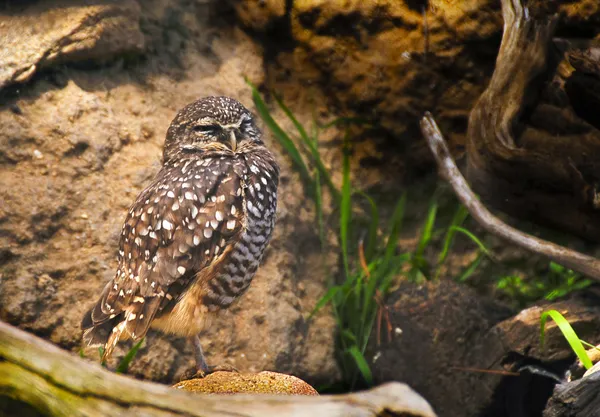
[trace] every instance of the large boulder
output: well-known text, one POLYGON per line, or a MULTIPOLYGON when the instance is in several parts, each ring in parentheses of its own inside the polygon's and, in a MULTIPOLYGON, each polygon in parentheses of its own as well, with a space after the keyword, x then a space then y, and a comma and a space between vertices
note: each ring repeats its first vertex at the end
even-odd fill
MULTIPOLYGON (((314 108, 328 107, 343 115, 360 117, 372 121, 372 127, 365 132, 352 135, 364 185, 395 187, 406 184, 414 175, 431 172, 431 156, 421 137, 418 121, 425 111, 431 111, 450 141, 453 150, 460 154, 463 150, 470 111, 488 83, 494 68, 503 28, 503 21, 499 0, 422 0, 345 1, 341 0, 318 0, 287 2, 283 0, 236 0, 237 19, 256 36, 264 46, 268 57, 268 85, 290 102, 312 101, 314 108)), ((556 36, 578 38, 599 36, 600 6, 596 0, 578 0, 566 2, 550 2, 562 16, 556 36)))
MULTIPOLYGON (((258 84, 264 79, 262 52, 249 37, 231 25, 215 8, 221 4, 156 1, 130 23, 135 26, 139 18, 146 37, 138 41, 149 49, 141 59, 123 61, 119 55, 127 49, 113 50, 115 60, 102 64, 90 58, 84 67, 63 67, 51 72, 35 74, 28 84, 3 95, 0 111, 0 295, 0 318, 73 351, 80 350, 80 320, 115 271, 119 231, 128 207, 159 169, 162 145, 167 127, 178 109, 204 95, 230 95, 253 109, 250 91, 244 80, 245 75, 258 84)), ((241 371, 275 370, 290 373, 314 383, 336 380, 338 373, 334 357, 334 320, 325 312, 309 323, 306 318, 326 289, 327 269, 336 262, 321 255, 314 220, 313 203, 305 198, 300 180, 290 167, 290 161, 266 131, 264 140, 273 149, 282 167, 278 220, 271 245, 248 293, 214 322, 202 340, 210 363, 232 365, 241 371)), ((129 371, 139 377, 168 382, 176 380, 193 365, 192 346, 184 340, 151 332, 129 371)), ((49 7, 48 2, 33 3, 4 19, 21 19, 37 11, 40 22, 58 13, 64 23, 85 14, 90 6, 49 7)), ((95 45, 122 34, 119 24, 97 32, 98 42, 80 43, 79 55, 93 58, 95 45)), ((1 50, 15 62, 14 68, 38 65, 13 47, 1 50)), ((31 33, 31 43, 41 42, 42 34, 31 33)), ((128 349, 126 345, 118 349, 115 361, 128 349)), ((97 352, 84 352, 94 360, 98 360, 97 352)))

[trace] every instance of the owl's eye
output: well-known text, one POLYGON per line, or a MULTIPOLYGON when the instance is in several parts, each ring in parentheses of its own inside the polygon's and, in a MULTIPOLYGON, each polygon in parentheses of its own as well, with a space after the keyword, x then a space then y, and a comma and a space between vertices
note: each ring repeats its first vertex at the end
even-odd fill
POLYGON ((206 134, 216 134, 220 132, 221 128, 219 125, 214 124, 212 125, 196 125, 193 127, 193 131, 196 132, 206 134))

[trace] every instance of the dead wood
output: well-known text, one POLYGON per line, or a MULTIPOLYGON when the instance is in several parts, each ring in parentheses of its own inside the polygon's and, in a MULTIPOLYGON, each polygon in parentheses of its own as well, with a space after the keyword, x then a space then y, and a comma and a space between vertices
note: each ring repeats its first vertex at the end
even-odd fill
POLYGON ((600 415, 600 372, 596 372, 579 380, 556 385, 553 395, 550 399, 543 414, 544 417, 596 417, 600 415))
POLYGON ((558 17, 550 9, 553 2, 529 1, 527 8, 518 0, 502 0, 504 32, 494 72, 489 84, 470 114, 467 143, 467 177, 472 187, 486 204, 521 218, 548 225, 594 241, 600 241, 600 209, 598 188, 600 184, 600 133, 597 115, 600 110, 600 56, 596 52, 598 48, 587 42, 558 40, 559 48, 554 45, 552 37, 558 17))
POLYGON ((69 417, 84 416, 204 416, 208 417, 245 416, 406 416, 436 417, 428 403, 403 383, 391 383, 362 393, 334 396, 309 397, 258 395, 231 395, 225 396, 192 394, 157 384, 135 380, 131 378, 115 374, 75 356, 45 341, 0 321, 0 397, 6 396, 28 404, 48 415, 69 417))
POLYGON ((471 189, 462 175, 452 157, 440 130, 431 114, 427 113, 421 121, 421 128, 440 170, 441 175, 450 183, 459 199, 465 206, 474 219, 487 231, 493 234, 534 253, 541 254, 558 263, 600 281, 600 260, 595 258, 533 236, 523 232, 507 224, 491 213, 482 203, 471 189))
MULTIPOLYGON (((527 196, 537 193, 532 176, 558 175, 556 168, 560 163, 564 174, 575 167, 574 161, 567 153, 566 162, 562 160, 565 155, 547 153, 541 154, 519 146, 515 136, 519 119, 535 95, 534 87, 539 85, 536 81, 547 67, 550 42, 556 21, 555 17, 534 18, 531 11, 522 5, 520 0, 502 0, 502 9, 505 22, 505 30, 497 61, 497 66, 489 86, 472 111, 469 126, 468 171, 474 181, 472 186, 484 201, 497 201, 499 195, 511 204, 517 201, 525 205, 527 196), (508 198, 506 193, 518 190, 524 194, 517 200, 508 198)), ((600 260, 535 237, 511 227, 492 214, 476 196, 455 164, 440 130, 431 114, 427 113, 421 121, 421 129, 435 158, 442 175, 452 186, 458 197, 477 221, 489 232, 533 252, 546 256, 552 260, 600 281, 600 260)), ((536 217, 572 203, 574 208, 577 204, 574 197, 562 202, 558 193, 546 197, 551 208, 536 206, 536 217)), ((594 43, 584 42, 580 61, 589 63, 595 47, 594 43)), ((594 145, 600 150, 600 135, 594 145)), ((536 14, 543 14, 544 10, 538 9, 536 14)), ((568 221, 577 221, 573 217, 568 221)), ((558 152, 559 148, 551 148, 558 152)))

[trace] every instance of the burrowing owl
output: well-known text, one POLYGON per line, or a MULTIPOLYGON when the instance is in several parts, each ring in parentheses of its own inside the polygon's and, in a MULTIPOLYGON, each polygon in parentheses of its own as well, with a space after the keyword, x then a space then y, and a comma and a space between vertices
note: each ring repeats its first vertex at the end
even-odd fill
POLYGON ((198 336, 211 314, 230 305, 247 290, 260 262, 273 230, 276 210, 279 168, 272 154, 265 146, 251 113, 236 100, 226 97, 206 97, 188 105, 178 112, 167 132, 163 153, 163 165, 153 181, 139 196, 128 212, 120 237, 117 272, 114 278, 106 285, 97 303, 83 318, 84 342, 90 345, 104 344, 104 359, 110 356, 118 341, 130 338, 137 340, 143 337, 151 326, 165 332, 193 338, 197 368, 201 374, 211 371, 204 358, 198 336))

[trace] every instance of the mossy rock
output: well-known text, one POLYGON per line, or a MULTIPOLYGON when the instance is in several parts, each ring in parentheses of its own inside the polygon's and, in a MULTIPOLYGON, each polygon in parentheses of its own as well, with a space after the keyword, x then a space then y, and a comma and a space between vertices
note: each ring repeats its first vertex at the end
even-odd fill
POLYGON ((224 372, 219 371, 209 375, 204 378, 198 378, 182 381, 174 385, 174 388, 181 389, 192 392, 216 394, 235 394, 239 393, 250 394, 272 394, 295 395, 318 395, 317 391, 311 386, 299 378, 289 375, 269 371, 265 371, 258 373, 246 373, 224 372))

